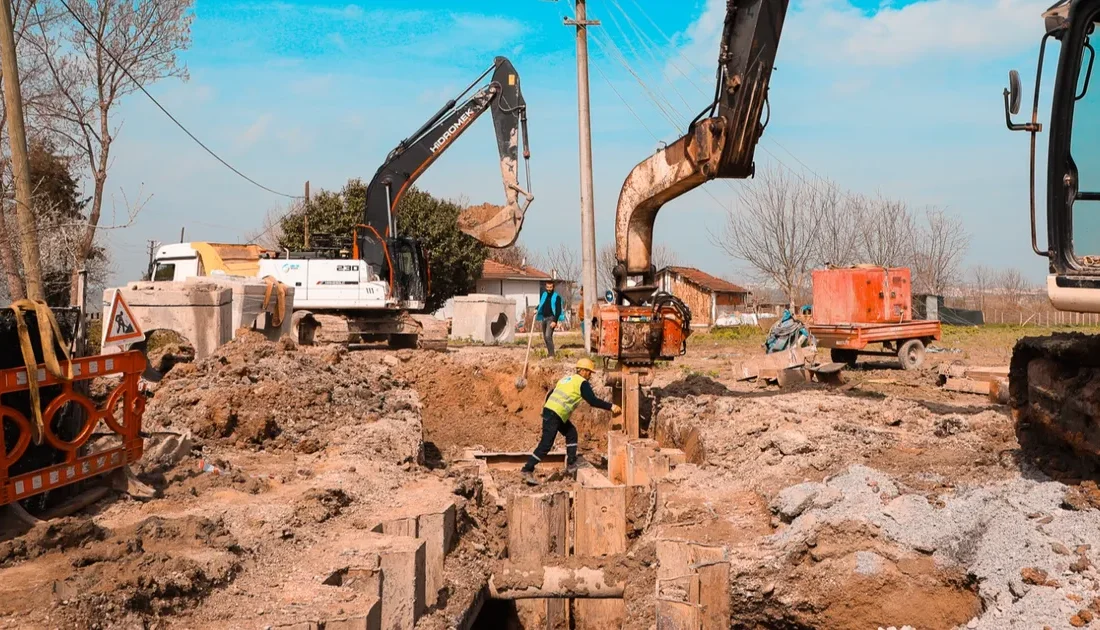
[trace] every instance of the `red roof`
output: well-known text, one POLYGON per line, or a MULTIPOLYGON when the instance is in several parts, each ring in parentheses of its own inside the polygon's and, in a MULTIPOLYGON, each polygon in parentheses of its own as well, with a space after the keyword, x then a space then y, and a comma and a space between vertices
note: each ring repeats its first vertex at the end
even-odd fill
POLYGON ((493 279, 534 279, 538 280, 551 279, 551 275, 529 266, 522 269, 509 266, 492 260, 486 259, 483 265, 482 278, 493 279))
POLYGON ((695 268, 675 266, 671 266, 661 270, 661 273, 670 272, 681 276, 686 280, 703 288, 709 291, 719 293, 750 293, 750 291, 742 287, 717 277, 713 276, 695 268))

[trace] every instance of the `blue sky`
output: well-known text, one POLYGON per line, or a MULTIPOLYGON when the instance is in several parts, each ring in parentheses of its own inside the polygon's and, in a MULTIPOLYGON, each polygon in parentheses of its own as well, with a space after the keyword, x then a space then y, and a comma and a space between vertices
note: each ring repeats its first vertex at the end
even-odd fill
MULTIPOLYGON (((339 188, 350 176, 369 180, 388 151, 500 55, 510 57, 521 75, 529 110, 534 194, 521 242, 538 252, 563 242, 580 245, 574 33, 560 22, 573 11, 569 0, 462 1, 288 2, 197 0, 191 49, 184 54, 191 80, 160 82, 150 90, 196 134, 237 168, 270 187, 298 195, 307 179, 314 190, 339 188)), ((1018 267, 1034 280, 1046 273, 1044 261, 1030 253, 1027 213, 1027 137, 1005 131, 1001 95, 1010 68, 1019 68, 1029 95, 1046 0, 922 0, 915 2, 824 0, 794 0, 787 17, 771 89, 771 120, 756 156, 760 165, 776 161, 811 178, 820 174, 853 191, 901 197, 915 206, 936 205, 961 218, 973 236, 966 263, 1018 267)), ((592 31, 592 118, 598 243, 611 241, 617 192, 631 167, 670 139, 708 102, 725 0, 589 0, 589 15, 604 22, 592 31)), ((131 227, 104 232, 115 249, 116 281, 136 279, 144 269, 146 240, 176 241, 183 226, 188 240, 235 241, 255 231, 269 212, 285 208, 285 200, 256 188, 225 169, 182 134, 139 93, 122 104, 103 224, 125 217, 125 198, 151 197, 131 227)), ((745 276, 738 264, 709 243, 708 231, 718 229, 740 182, 716 181, 668 205, 658 218, 656 240, 672 247, 684 263, 737 278, 745 276)), ((479 203, 504 199, 488 116, 472 127, 419 181, 432 194, 479 203)))

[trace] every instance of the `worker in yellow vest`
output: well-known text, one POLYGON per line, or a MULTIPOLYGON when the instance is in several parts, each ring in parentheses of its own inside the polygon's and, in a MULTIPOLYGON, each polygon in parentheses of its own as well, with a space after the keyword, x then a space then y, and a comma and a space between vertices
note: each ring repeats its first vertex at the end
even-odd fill
POLYGON ((562 378, 547 396, 542 412, 542 429, 540 441, 522 470, 523 481, 533 486, 539 483, 533 474, 535 467, 550 451, 559 432, 565 437, 567 457, 567 473, 572 474, 577 470, 577 456, 578 436, 576 428, 570 421, 570 417, 582 400, 595 408, 611 411, 616 414, 622 413, 619 406, 602 400, 595 395, 589 380, 595 370, 595 365, 591 359, 583 358, 576 363, 576 373, 562 378))

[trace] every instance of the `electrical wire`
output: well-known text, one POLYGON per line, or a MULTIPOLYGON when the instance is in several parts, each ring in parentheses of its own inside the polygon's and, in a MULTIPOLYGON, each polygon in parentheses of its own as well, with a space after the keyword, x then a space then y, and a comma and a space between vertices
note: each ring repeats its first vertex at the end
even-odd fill
MULTIPOLYGON (((301 199, 301 195, 291 195, 270 188, 249 177, 230 164, 207 146, 189 130, 174 116, 144 87, 99 38, 93 30, 87 26, 81 18, 69 5, 65 0, 58 0, 61 4, 103 52, 107 54, 117 66, 171 121, 204 150, 227 168, 240 177, 259 188, 276 195, 292 199, 301 199)), ((35 5, 36 16, 41 20, 37 5, 35 5)))

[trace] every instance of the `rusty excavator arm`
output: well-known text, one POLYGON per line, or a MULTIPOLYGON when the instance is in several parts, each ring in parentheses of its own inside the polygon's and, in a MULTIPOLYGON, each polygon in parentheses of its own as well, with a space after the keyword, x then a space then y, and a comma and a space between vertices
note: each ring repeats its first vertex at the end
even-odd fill
POLYGON ((718 59, 714 100, 691 123, 687 134, 637 165, 625 180, 619 197, 616 216, 616 266, 613 271, 620 294, 619 303, 641 304, 654 292, 655 270, 652 265, 653 229, 657 214, 664 204, 714 178, 748 178, 754 174, 754 152, 765 125, 761 120, 767 100, 768 86, 789 0, 728 0, 718 59), (641 281, 636 287, 627 287, 629 276, 641 276, 641 281))
POLYGON ((691 311, 679 298, 658 290, 652 258, 653 228, 661 206, 714 178, 748 178, 754 174, 754 150, 767 122, 761 120, 767 105, 768 86, 789 0, 728 0, 720 45, 714 99, 690 124, 687 134, 637 165, 626 178, 619 197, 616 215, 616 264, 612 272, 617 284, 609 303, 600 309, 592 324, 593 341, 600 356, 617 361, 625 371, 650 369, 656 360, 667 360, 686 352, 686 339, 690 335, 691 311))

